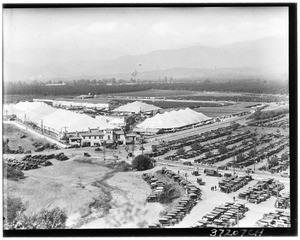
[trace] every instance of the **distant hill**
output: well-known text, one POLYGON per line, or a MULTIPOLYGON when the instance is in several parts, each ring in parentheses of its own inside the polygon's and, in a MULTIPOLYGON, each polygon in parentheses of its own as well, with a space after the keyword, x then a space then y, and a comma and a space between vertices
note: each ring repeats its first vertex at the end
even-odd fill
POLYGON ((178 49, 162 50, 155 51, 140 55, 133 55, 117 56, 121 53, 113 53, 113 51, 105 50, 81 52, 49 52, 46 54, 33 53, 26 63, 26 58, 22 55, 13 58, 19 62, 10 62, 8 57, 5 62, 4 75, 7 81, 33 79, 46 80, 56 78, 100 78, 105 76, 119 78, 130 78, 132 74, 136 69, 138 73, 136 78, 145 79, 170 77, 177 78, 193 78, 216 77, 220 78, 229 77, 243 77, 252 76, 273 78, 280 78, 287 75, 288 71, 288 47, 286 43, 283 39, 270 37, 253 41, 241 42, 215 47, 195 46, 178 49))

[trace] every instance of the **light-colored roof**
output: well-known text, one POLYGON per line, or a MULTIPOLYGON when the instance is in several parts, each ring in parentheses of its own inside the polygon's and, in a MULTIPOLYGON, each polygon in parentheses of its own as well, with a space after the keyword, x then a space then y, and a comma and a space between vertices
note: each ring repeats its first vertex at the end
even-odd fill
POLYGON ((14 109, 12 109, 19 118, 24 119, 26 115, 27 120, 34 122, 39 126, 41 126, 41 120, 43 120, 43 125, 48 128, 48 127, 53 129, 59 132, 66 129, 69 132, 82 131, 86 131, 90 128, 99 128, 99 130, 108 129, 113 129, 116 127, 103 121, 95 119, 85 114, 80 114, 66 110, 54 108, 44 103, 40 102, 21 102, 11 107, 14 109))
POLYGON ((92 132, 90 133, 84 133, 78 134, 81 136, 103 136, 105 135, 101 132, 92 132))
POLYGON ((201 113, 196 112, 188 108, 184 109, 182 109, 177 111, 173 110, 175 111, 166 112, 162 114, 156 114, 154 117, 146 119, 145 121, 137 125, 137 128, 148 129, 164 129, 177 128, 185 126, 194 124, 211 119, 211 118, 208 117, 201 113))
POLYGON ((146 112, 158 110, 160 109, 159 107, 142 102, 138 101, 134 101, 136 102, 129 103, 125 105, 119 107, 113 110, 115 112, 132 112, 137 113, 142 112, 146 112))
POLYGON ((122 135, 126 134, 123 132, 125 131, 120 131, 122 130, 118 131, 115 131, 115 134, 122 135))

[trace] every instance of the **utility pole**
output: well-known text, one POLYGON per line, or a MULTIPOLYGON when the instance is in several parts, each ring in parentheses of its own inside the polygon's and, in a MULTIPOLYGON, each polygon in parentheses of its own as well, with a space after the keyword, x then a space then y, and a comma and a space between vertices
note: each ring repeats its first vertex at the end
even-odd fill
POLYGON ((135 137, 133 137, 133 143, 132 154, 134 157, 134 153, 135 143, 135 137))
POLYGON ((103 157, 105 163, 105 152, 106 146, 106 142, 104 139, 103 144, 103 157))
POLYGON ((67 130, 67 126, 65 126, 61 128, 61 134, 62 132, 63 134, 62 129, 65 128, 64 137, 66 134, 67 130))
POLYGON ((237 227, 239 227, 239 208, 237 208, 237 227))
MULTIPOLYGON (((188 188, 186 188, 186 194, 188 197, 188 188)), ((186 183, 187 181, 187 173, 185 173, 186 183)))
POLYGON ((42 136, 43 134, 43 119, 41 119, 41 126, 42 136))
POLYGON ((233 175, 235 175, 235 168, 236 160, 236 156, 233 156, 233 175))
POLYGON ((142 153, 143 155, 144 149, 143 145, 144 139, 142 133, 141 135, 141 143, 142 153))

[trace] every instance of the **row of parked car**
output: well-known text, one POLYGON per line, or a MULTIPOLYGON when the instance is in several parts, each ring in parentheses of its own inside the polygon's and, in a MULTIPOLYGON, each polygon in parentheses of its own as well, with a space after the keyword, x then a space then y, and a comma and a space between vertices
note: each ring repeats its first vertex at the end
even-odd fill
POLYGON ((283 193, 285 194, 280 194, 280 197, 278 197, 275 203, 275 207, 277 208, 284 209, 290 208, 290 193, 283 193))
POLYGON ((242 176, 238 177, 237 175, 229 177, 228 177, 220 181, 218 184, 221 191, 227 193, 235 192, 249 183, 253 179, 251 175, 247 176, 242 176))
MULTIPOLYGON (((192 209, 196 204, 198 200, 201 200, 201 190, 182 176, 173 172, 173 171, 163 168, 161 172, 163 174, 174 181, 174 182, 178 182, 181 187, 185 190, 187 194, 179 200, 179 202, 172 209, 159 219, 157 223, 149 225, 149 228, 161 228, 174 225, 180 222, 192 209)), ((146 173, 142 176, 144 180, 146 180, 154 191, 146 198, 148 202, 156 201, 159 194, 164 191, 164 187, 165 183, 157 179, 157 178, 146 173)))
MULTIPOLYGON (((243 154, 243 159, 241 160, 236 159, 228 162, 225 166, 230 167, 236 166, 234 167, 240 168, 247 167, 253 164, 254 164, 254 162, 258 163, 262 160, 273 155, 278 153, 284 149, 285 147, 289 146, 288 137, 283 137, 282 135, 279 139, 271 144, 262 148, 255 150, 257 151, 255 157, 251 156, 250 156, 248 152, 243 154)), ((251 143, 247 144, 249 145, 244 146, 244 152, 254 148, 254 146, 258 146, 261 144, 265 143, 265 141, 258 140, 255 144, 251 143)), ((269 142, 273 139, 278 137, 273 136, 273 138, 269 138, 269 142)))
POLYGON ((274 121, 278 120, 285 117, 286 115, 287 114, 283 114, 273 117, 265 119, 258 120, 252 121, 247 124, 250 126, 258 126, 274 121))
POLYGON ((290 219, 290 213, 289 211, 279 210, 275 210, 275 212, 271 212, 263 215, 263 218, 259 220, 255 223, 256 226, 261 228, 274 227, 283 227, 288 228, 291 226, 290 219))
MULTIPOLYGON (((231 145, 238 142, 246 139, 255 136, 255 133, 245 132, 243 133, 238 133, 230 136, 230 139, 226 139, 226 141, 223 140, 225 139, 220 139, 220 140, 210 144, 205 144, 201 149, 197 150, 189 150, 182 155, 174 154, 169 156, 164 159, 169 160, 173 160, 194 158, 207 152, 210 152, 215 149, 218 149, 221 145, 227 147, 225 146, 231 145)), ((213 153, 210 155, 205 155, 198 159, 195 159, 194 162, 203 162, 208 159, 210 160, 213 159, 217 162, 226 159, 226 154, 215 153, 214 155, 213 153)), ((229 148, 226 150, 230 151, 237 147, 235 146, 235 147, 229 148)))
POLYGON ((238 194, 238 198, 248 200, 249 203, 254 203, 258 204, 268 199, 272 196, 279 196, 279 192, 284 189, 284 184, 276 180, 269 178, 271 179, 265 179, 258 181, 258 183, 252 187, 250 187, 245 191, 238 194))
POLYGON ((27 155, 20 159, 15 159, 9 158, 5 159, 5 163, 8 165, 18 168, 21 170, 26 170, 35 169, 39 167, 40 166, 49 166, 53 164, 49 161, 48 160, 53 158, 56 156, 53 154, 49 154, 51 155, 27 155))
POLYGON ((220 128, 199 134, 196 134, 191 136, 185 137, 175 140, 169 140, 171 141, 161 143, 157 145, 153 145, 156 147, 157 151, 149 154, 150 157, 154 157, 162 155, 171 150, 175 150, 185 146, 189 146, 193 144, 194 143, 199 143, 207 141, 226 136, 227 135, 231 135, 233 130, 235 126, 232 125, 220 128))
POLYGON ((284 120, 270 123, 258 124, 253 124, 250 126, 266 127, 271 127, 282 128, 284 129, 289 127, 289 120, 287 119, 288 120, 284 120))
POLYGON ((190 227, 195 228, 201 228, 218 227, 222 228, 223 227, 225 228, 235 226, 238 222, 241 219, 245 217, 245 213, 250 210, 249 209, 249 208, 245 206, 245 204, 237 202, 228 202, 226 203, 214 208, 211 212, 207 214, 202 217, 202 220, 197 221, 197 222, 190 227))
POLYGON ((155 177, 150 175, 151 174, 145 173, 142 176, 142 177, 150 186, 152 190, 151 194, 147 197, 146 201, 149 202, 158 202, 159 200, 158 198, 161 193, 163 192, 165 184, 164 182, 160 181, 155 177))

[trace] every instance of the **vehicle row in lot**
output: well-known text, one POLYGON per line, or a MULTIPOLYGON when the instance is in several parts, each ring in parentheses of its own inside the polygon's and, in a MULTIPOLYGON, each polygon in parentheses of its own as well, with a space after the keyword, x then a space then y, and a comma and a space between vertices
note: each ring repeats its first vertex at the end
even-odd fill
MULTIPOLYGON (((180 222, 192 209, 196 204, 198 200, 201 200, 201 190, 185 178, 179 174, 177 174, 170 170, 164 168, 159 172, 173 181, 179 184, 185 191, 186 195, 180 198, 179 202, 169 211, 161 217, 157 223, 151 224, 150 223, 149 228, 160 228, 164 227, 171 226, 180 222)), ((147 198, 147 202, 156 202, 160 200, 161 195, 166 189, 164 188, 166 184, 164 181, 160 180, 156 177, 148 173, 144 173, 141 177, 151 185, 152 192, 147 198)), ((168 195, 170 190, 166 190, 169 192, 166 192, 168 195)))
POLYGON ((258 220, 255 224, 255 226, 263 228, 272 227, 283 227, 287 228, 291 226, 290 219, 290 213, 289 211, 275 210, 275 212, 270 212, 266 214, 264 214, 262 219, 258 220))
POLYGON ((230 126, 218 128, 219 129, 208 131, 203 133, 181 138, 180 139, 167 141, 168 142, 162 141, 156 145, 152 145, 158 150, 148 154, 150 157, 154 157, 162 155, 166 153, 171 150, 175 150, 180 148, 182 147, 189 146, 195 143, 199 143, 203 142, 208 141, 222 137, 231 135, 234 128, 235 130, 236 126, 232 125, 230 125, 230 126))
POLYGON ((249 208, 245 206, 245 204, 237 202, 228 202, 226 203, 214 208, 211 212, 207 214, 202 217, 202 220, 197 221, 197 222, 190 227, 195 228, 199 228, 218 227, 230 227, 235 226, 238 222, 240 220, 245 217, 245 213, 250 210, 249 209, 249 208))
POLYGON ((253 187, 249 187, 247 190, 242 192, 238 194, 238 198, 246 200, 250 203, 254 203, 258 204, 268 199, 272 196, 279 196, 279 192, 284 189, 284 184, 278 181, 271 178, 269 179, 264 179, 257 182, 253 187))
POLYGON ((237 175, 229 177, 222 179, 219 183, 219 187, 222 192, 229 193, 234 192, 238 190, 248 184, 253 179, 250 175, 246 176, 242 176, 238 177, 237 175))

